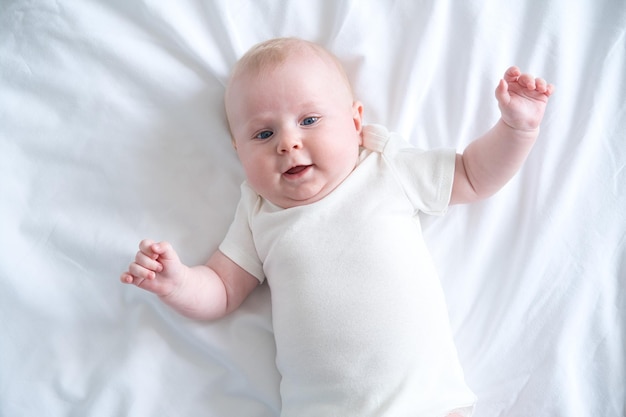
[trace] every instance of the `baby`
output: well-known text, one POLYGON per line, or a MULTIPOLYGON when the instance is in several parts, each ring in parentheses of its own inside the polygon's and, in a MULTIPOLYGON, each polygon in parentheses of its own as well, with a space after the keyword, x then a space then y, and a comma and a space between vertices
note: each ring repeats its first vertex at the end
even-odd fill
POLYGON ((248 178, 241 186, 241 199, 227 236, 205 265, 186 267, 169 243, 144 240, 121 281, 148 290, 185 316, 201 319, 216 319, 234 311, 265 278, 271 290, 273 324, 277 348, 276 364, 281 374, 282 416, 361 416, 465 416, 470 414, 476 398, 465 383, 454 345, 443 293, 421 233, 418 213, 444 214, 449 204, 467 203, 487 197, 502 187, 518 170, 534 144, 553 85, 509 67, 495 91, 502 116, 492 129, 469 145, 461 155, 452 150, 418 151, 381 126, 363 126, 363 105, 354 98, 347 76, 337 58, 317 44, 293 38, 280 38, 261 43, 244 55, 234 68, 225 93, 226 112, 234 146, 248 178))

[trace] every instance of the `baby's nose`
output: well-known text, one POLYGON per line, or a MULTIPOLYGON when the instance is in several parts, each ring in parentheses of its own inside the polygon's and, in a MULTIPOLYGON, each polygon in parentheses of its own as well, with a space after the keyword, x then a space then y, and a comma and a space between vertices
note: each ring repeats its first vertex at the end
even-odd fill
POLYGON ((282 154, 289 152, 293 150, 302 148, 302 141, 299 135, 294 132, 282 132, 278 145, 278 153, 282 154))

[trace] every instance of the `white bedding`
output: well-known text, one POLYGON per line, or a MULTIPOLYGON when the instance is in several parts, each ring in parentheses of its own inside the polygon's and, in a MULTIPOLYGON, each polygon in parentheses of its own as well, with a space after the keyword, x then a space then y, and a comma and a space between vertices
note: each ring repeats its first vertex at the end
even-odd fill
POLYGON ((5 0, 0 3, 0 416, 277 416, 280 408, 267 286, 260 287, 238 312, 216 323, 195 322, 178 316, 151 295, 117 281, 144 237, 170 240, 188 263, 202 263, 220 242, 233 215, 243 175, 229 140, 222 107, 223 86, 233 62, 254 43, 276 36, 298 36, 323 43, 343 60, 364 105, 366 122, 385 124, 421 147, 455 147, 460 150, 497 120, 499 112, 492 92, 505 69, 513 63, 556 84, 539 140, 523 169, 497 196, 476 205, 454 207, 442 218, 426 219, 425 234, 439 268, 467 381, 479 398, 475 416, 626 416, 626 298, 626 5, 622 0, 540 1, 315 1, 191 0, 174 2, 142 1, 5 0))

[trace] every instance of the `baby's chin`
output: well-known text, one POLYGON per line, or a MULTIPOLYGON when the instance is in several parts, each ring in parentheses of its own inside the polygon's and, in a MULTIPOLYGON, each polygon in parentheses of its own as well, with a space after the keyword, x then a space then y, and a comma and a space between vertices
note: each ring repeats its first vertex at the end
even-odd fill
POLYGON ((286 209, 313 204, 327 197, 337 186, 325 186, 317 188, 303 186, 289 192, 279 194, 265 193, 255 190, 259 195, 272 204, 280 208, 286 209))
POLYGON ((285 196, 277 198, 271 198, 263 197, 274 205, 284 209, 286 209, 313 204, 323 199, 332 192, 332 190, 325 192, 320 192, 313 195, 307 197, 303 196, 291 196, 293 197, 285 196))
POLYGON ((284 209, 286 209, 314 204, 324 199, 334 192, 335 190, 343 181, 341 181, 336 184, 326 184, 320 188, 311 188, 303 187, 295 192, 286 194, 279 196, 270 196, 266 197, 261 194, 260 195, 274 205, 284 209))

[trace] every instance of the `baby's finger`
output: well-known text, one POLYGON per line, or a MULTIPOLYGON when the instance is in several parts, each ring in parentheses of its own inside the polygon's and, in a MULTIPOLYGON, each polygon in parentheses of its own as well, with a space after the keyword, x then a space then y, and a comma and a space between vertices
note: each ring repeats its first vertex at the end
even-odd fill
POLYGON ((138 286, 146 279, 142 278, 136 277, 129 272, 123 272, 120 277, 120 281, 125 284, 130 284, 138 286))
POLYGON ((510 83, 511 82, 516 81, 521 74, 521 70, 517 67, 516 66, 512 66, 507 69, 504 75, 504 80, 510 83))
POLYGON ((163 268, 162 264, 151 257, 140 251, 141 252, 137 252, 135 259, 135 263, 147 269, 157 272, 162 272, 163 268))
POLYGON ((154 243, 151 247, 152 250, 159 255, 162 259, 167 260, 177 260, 178 256, 176 252, 170 243, 166 241, 161 241, 163 242, 154 243))
POLYGON ((510 100, 510 96, 508 90, 508 83, 503 79, 501 79, 495 91, 495 96, 499 103, 503 104, 507 104, 510 100))
POLYGON ((126 272, 120 275, 120 281, 125 284, 131 284, 139 286, 145 279, 136 277, 131 274, 132 273, 126 272))
POLYGON ((535 78, 530 75, 531 74, 523 74, 518 78, 518 83, 519 81, 520 85, 524 86, 528 89, 533 90, 536 88, 535 82, 535 78))
POLYGON ((535 80, 536 90, 541 93, 545 93, 547 90, 547 84, 545 80, 541 78, 536 78, 535 80))
POLYGON ((121 274, 120 279, 121 282, 127 284, 132 284, 133 282, 133 276, 126 272, 121 274))
POLYGON ((132 276, 134 281, 138 279, 141 281, 146 279, 151 280, 156 278, 156 273, 152 270, 146 268, 136 263, 130 264, 128 273, 132 276))
POLYGON ((152 248, 153 244, 154 246, 154 241, 149 239, 145 239, 140 242, 139 247, 140 251, 153 259, 155 259, 158 257, 158 253, 154 252, 152 248))

